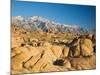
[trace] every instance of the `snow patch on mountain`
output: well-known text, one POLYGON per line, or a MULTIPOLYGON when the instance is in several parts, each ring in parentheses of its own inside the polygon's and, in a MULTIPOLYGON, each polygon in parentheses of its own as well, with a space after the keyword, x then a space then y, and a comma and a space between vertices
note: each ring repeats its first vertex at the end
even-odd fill
POLYGON ((81 33, 86 33, 89 31, 86 29, 82 28, 77 25, 73 25, 63 24, 57 23, 53 21, 52 21, 40 16, 34 16, 26 18, 25 18, 21 16, 14 16, 16 17, 12 17, 12 24, 19 25, 17 26, 22 26, 22 27, 33 31, 36 30, 41 30, 45 32, 48 32, 50 30, 54 32, 68 32, 81 33))

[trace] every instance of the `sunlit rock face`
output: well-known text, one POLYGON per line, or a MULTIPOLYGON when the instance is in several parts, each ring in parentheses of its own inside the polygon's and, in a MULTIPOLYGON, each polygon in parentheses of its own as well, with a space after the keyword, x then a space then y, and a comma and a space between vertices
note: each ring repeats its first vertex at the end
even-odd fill
MULTIPOLYGON (((12 21, 12 30, 11 47, 11 70, 12 74, 32 73, 41 72, 48 72, 67 71, 80 70, 95 69, 96 67, 96 54, 94 51, 94 46, 96 46, 96 42, 95 44, 96 39, 95 36, 91 35, 83 35, 84 36, 80 38, 80 35, 77 35, 73 33, 68 32, 64 32, 62 33, 57 31, 60 31, 59 27, 64 27, 62 25, 60 26, 60 23, 59 25, 54 22, 47 20, 44 18, 36 16, 27 19, 27 20, 23 18, 20 16, 16 17, 13 17, 14 21, 12 21), (54 29, 52 29, 48 31, 48 28, 51 28, 54 27, 54 29), (56 30, 57 32, 55 33, 56 30)), ((73 28, 77 29, 78 27, 75 26, 73 27, 65 25, 64 26, 66 27, 73 28)), ((64 28, 65 30, 67 29, 65 28, 64 28)), ((71 32, 73 30, 72 28, 71 32)))

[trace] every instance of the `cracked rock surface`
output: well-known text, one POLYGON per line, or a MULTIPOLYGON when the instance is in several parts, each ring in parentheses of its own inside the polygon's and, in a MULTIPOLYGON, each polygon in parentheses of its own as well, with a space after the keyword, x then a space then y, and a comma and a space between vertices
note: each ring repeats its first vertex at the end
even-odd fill
MULTIPOLYGON (((54 36, 58 36, 60 35, 55 35, 52 33, 48 33, 42 32, 40 33, 36 31, 37 32, 31 32, 24 29, 16 26, 12 26, 12 37, 11 58, 11 70, 12 74, 17 74, 30 73, 43 72, 47 72, 64 71, 82 70, 93 69, 97 68, 96 67, 96 54, 93 47, 95 43, 94 43, 88 38, 82 38, 82 37, 77 39, 67 40, 69 42, 60 41, 57 39, 55 39, 59 41, 52 41, 52 39, 54 36)), ((64 35, 65 37, 65 34, 64 35)))

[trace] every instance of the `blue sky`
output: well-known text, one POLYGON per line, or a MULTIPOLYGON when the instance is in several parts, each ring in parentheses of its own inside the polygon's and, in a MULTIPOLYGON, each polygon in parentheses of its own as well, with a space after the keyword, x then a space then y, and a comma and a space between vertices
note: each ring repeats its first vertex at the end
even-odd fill
POLYGON ((65 24, 78 25, 85 28, 91 29, 95 29, 96 23, 96 8, 95 6, 79 5, 63 4, 49 3, 33 2, 28 2, 18 1, 12 0, 12 16, 21 16, 25 17, 36 16, 41 16, 53 21, 65 24))

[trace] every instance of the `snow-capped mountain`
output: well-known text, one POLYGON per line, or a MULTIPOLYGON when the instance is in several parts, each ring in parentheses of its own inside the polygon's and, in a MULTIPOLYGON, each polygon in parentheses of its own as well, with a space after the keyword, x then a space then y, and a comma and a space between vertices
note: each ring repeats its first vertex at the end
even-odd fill
POLYGON ((89 31, 87 30, 82 28, 76 25, 70 25, 57 23, 53 21, 47 19, 40 16, 34 16, 26 18, 24 18, 20 16, 14 16, 16 17, 12 17, 12 24, 14 24, 18 26, 22 26, 23 28, 28 29, 33 31, 34 30, 41 30, 45 32, 48 32, 49 30, 53 32, 71 32, 80 33, 78 34, 82 33, 86 33, 89 31))

